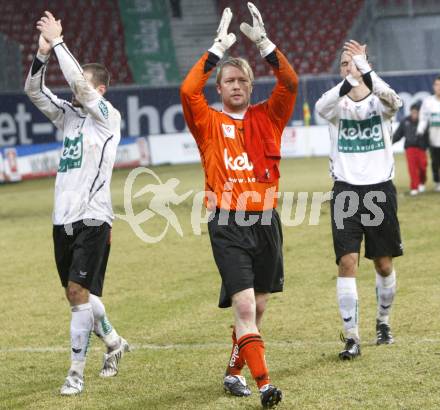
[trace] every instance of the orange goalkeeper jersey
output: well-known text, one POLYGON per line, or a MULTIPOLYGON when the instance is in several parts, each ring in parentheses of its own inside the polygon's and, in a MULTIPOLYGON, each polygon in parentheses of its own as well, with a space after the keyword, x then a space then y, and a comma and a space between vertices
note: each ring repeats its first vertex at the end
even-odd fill
MULTIPOLYGON (((244 137, 243 120, 233 118, 229 115, 211 108, 203 94, 203 89, 218 60, 216 56, 207 51, 192 68, 185 79, 181 87, 181 99, 186 122, 198 145, 205 174, 206 205, 208 209, 219 208, 234 210, 261 211, 275 208, 277 203, 278 180, 271 183, 258 182, 253 171, 253 165, 246 151, 244 137)), ((292 114, 297 94, 298 82, 297 75, 282 53, 277 49, 265 59, 270 63, 278 81, 268 100, 262 103, 272 128, 266 131, 271 134, 275 143, 280 149, 282 132, 292 114)))

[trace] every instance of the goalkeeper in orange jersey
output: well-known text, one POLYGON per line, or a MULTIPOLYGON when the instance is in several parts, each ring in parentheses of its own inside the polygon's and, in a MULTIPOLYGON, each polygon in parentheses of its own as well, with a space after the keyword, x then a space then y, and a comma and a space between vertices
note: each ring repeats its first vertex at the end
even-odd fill
POLYGON ((268 408, 277 405, 282 400, 282 391, 271 383, 265 359, 265 347, 260 331, 262 319, 270 293, 282 291, 284 282, 281 221, 276 210, 279 170, 281 138, 283 130, 292 114, 297 94, 298 82, 297 75, 284 56, 267 37, 261 15, 252 3, 247 4, 253 19, 253 27, 243 22, 239 28, 258 48, 261 55, 271 67, 276 77, 277 82, 268 100, 255 105, 250 105, 254 76, 251 68, 245 59, 228 57, 220 62, 226 52, 236 41, 235 35, 227 32, 233 14, 228 7, 224 10, 213 46, 202 56, 189 72, 181 87, 181 96, 185 120, 198 145, 205 173, 206 205, 212 212, 208 226, 213 253, 222 280, 219 308, 232 307, 235 321, 232 352, 224 380, 224 389, 236 396, 250 396, 250 390, 241 374, 242 367, 246 363, 259 388, 262 406, 268 408), (224 106, 220 112, 210 108, 203 94, 203 89, 208 79, 217 66, 216 88, 224 106))

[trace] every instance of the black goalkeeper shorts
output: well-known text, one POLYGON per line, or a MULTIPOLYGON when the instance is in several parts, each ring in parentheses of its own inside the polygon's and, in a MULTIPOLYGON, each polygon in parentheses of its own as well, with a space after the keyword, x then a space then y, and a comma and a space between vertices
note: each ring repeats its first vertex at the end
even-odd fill
POLYGON ((208 224, 208 228, 215 261, 219 270, 222 280, 219 302, 219 308, 225 308, 230 307, 232 303, 231 298, 234 294, 246 289, 253 288, 255 292, 264 293, 282 292, 284 281, 283 258, 282 248, 283 240, 281 222, 276 210, 269 211, 271 214, 268 219, 269 224, 265 225, 261 223, 262 212, 244 212, 245 221, 249 217, 258 217, 260 221, 250 226, 242 226, 236 221, 236 216, 239 212, 229 211, 229 217, 224 225, 222 219, 219 223, 220 210, 217 210, 208 224))
POLYGON ((67 225, 53 225, 53 238, 56 264, 60 279, 63 287, 67 287, 69 281, 77 283, 89 290, 93 295, 102 296, 104 278, 110 251, 111 233, 111 228, 109 224, 105 222, 94 220, 86 220, 67 225))

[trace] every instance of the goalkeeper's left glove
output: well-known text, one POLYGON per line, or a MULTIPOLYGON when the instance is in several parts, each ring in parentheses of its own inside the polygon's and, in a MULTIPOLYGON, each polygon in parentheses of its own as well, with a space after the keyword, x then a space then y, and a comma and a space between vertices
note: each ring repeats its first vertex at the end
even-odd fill
POLYGON ((261 15, 259 11, 252 2, 248 2, 247 4, 253 19, 252 27, 248 24, 244 22, 240 24, 240 29, 250 40, 254 42, 260 51, 261 57, 265 57, 271 53, 276 48, 275 44, 270 41, 267 37, 261 15))

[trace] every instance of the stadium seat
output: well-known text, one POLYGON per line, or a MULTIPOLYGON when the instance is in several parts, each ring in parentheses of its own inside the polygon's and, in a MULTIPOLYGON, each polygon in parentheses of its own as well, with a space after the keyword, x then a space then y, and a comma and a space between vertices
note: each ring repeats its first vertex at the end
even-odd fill
MULTIPOLYGON (((107 66, 111 74, 113 84, 133 84, 133 77, 125 53, 124 46, 123 27, 117 0, 96 1, 86 0, 65 0, 61 2, 50 2, 46 0, 22 0, 16 3, 9 0, 0 0, 0 8, 2 12, 0 16, 0 32, 22 45, 23 79, 27 76, 30 64, 35 54, 37 47, 38 36, 35 25, 39 17, 43 14, 44 10, 51 10, 56 17, 62 20, 65 41, 80 63, 101 62, 107 66), (119 52, 112 54, 111 50, 119 52)), ((55 87, 66 87, 66 82, 58 66, 54 64, 49 66, 47 80, 48 85, 55 87)))
MULTIPOLYGON (((349 2, 338 0, 323 1, 315 0, 304 1, 300 0, 273 0, 269 1, 255 0, 254 4, 258 7, 264 19, 268 35, 271 39, 287 55, 297 71, 301 74, 311 73, 315 74, 330 72, 333 62, 342 46, 350 28, 363 5, 364 0, 353 0, 349 2)), ((234 13, 234 17, 230 29, 235 33, 239 33, 239 23, 243 21, 252 22, 245 2, 241 0, 218 0, 219 16, 225 7, 231 7, 234 13)), ((259 64, 259 56, 247 43, 246 48, 236 46, 233 53, 242 55, 248 58, 257 75, 269 75, 270 66, 259 64)))

